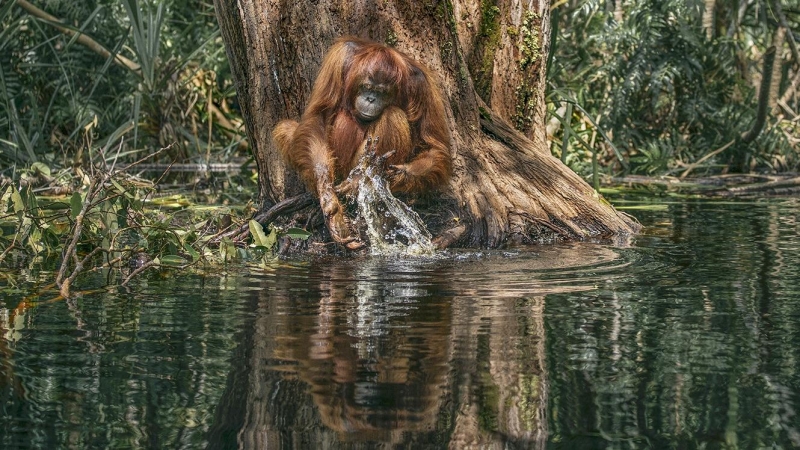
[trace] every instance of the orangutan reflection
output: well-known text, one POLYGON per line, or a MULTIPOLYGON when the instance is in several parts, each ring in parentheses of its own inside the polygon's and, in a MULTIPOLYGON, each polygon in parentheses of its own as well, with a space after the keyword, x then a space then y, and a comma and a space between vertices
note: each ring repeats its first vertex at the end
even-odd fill
POLYGON ((254 292, 252 322, 235 353, 231 375, 210 434, 211 447, 268 448, 354 448, 391 447, 414 448, 543 448, 547 441, 549 379, 545 364, 544 296, 549 293, 592 289, 599 279, 597 266, 615 259, 613 251, 588 251, 578 247, 541 250, 532 257, 499 256, 472 260, 405 262, 375 258, 357 260, 314 261, 277 267, 254 292), (562 283, 552 270, 592 264, 586 283, 562 283), (548 276, 536 279, 537 269, 548 276))
POLYGON ((431 294, 427 290, 402 281, 378 282, 379 275, 371 273, 376 267, 361 267, 356 275, 346 266, 328 266, 320 277, 320 299, 316 317, 306 316, 301 318, 305 322, 300 328, 315 331, 307 336, 301 336, 276 352, 276 356, 299 362, 298 375, 307 383, 324 425, 344 435, 383 439, 389 437, 388 429, 396 432, 432 429, 438 412, 448 367, 449 343, 447 334, 450 310, 446 302, 426 303, 431 294), (353 284, 339 280, 362 280, 353 284))

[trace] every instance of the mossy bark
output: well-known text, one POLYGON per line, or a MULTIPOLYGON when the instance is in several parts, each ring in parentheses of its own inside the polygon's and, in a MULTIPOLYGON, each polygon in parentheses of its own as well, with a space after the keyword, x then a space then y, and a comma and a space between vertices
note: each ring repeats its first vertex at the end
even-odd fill
POLYGON ((483 1, 455 0, 441 2, 411 1, 322 0, 300 3, 287 0, 214 0, 254 155, 259 163, 262 204, 266 206, 296 193, 298 181, 281 163, 268 134, 279 119, 300 117, 326 48, 339 36, 350 34, 388 43, 426 64, 436 75, 448 102, 455 172, 449 185, 439 194, 453 206, 454 223, 466 224, 468 230, 458 244, 473 246, 499 246, 510 240, 525 241, 556 236, 566 238, 623 235, 637 231, 638 224, 609 205, 590 186, 550 154, 545 132, 545 65, 549 44, 549 0, 514 2, 510 0, 483 1))

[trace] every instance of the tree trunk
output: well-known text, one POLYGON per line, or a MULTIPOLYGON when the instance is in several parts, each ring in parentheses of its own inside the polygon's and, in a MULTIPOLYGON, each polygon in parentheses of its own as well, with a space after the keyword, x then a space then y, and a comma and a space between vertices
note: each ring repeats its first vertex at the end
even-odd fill
POLYGON ((714 18, 715 0, 704 0, 704 11, 702 17, 702 27, 705 32, 707 39, 711 40, 714 35, 714 18))
POLYGON ((776 49, 775 61, 772 67, 772 74, 769 95, 769 106, 773 114, 777 115, 781 112, 778 103, 782 79, 783 46, 786 33, 786 29, 781 26, 778 26, 773 35, 773 45, 776 49))
POLYGON ((622 0, 616 0, 615 5, 614 13, 615 21, 616 21, 618 25, 622 23, 624 16, 624 10, 622 4, 622 0))
POLYGON ((298 192, 297 178, 285 168, 268 134, 279 119, 300 117, 326 49, 341 35, 354 35, 390 44, 428 66, 437 77, 446 99, 451 130, 454 174, 442 195, 453 207, 459 223, 469 227, 459 244, 498 246, 511 239, 519 241, 548 239, 554 237, 569 239, 627 234, 637 231, 640 225, 627 216, 617 212, 577 175, 550 154, 545 131, 544 74, 549 44, 549 0, 476 2, 469 0, 445 2, 338 0, 299 2, 284 0, 214 0, 253 152, 258 163, 261 206, 268 206, 298 192))

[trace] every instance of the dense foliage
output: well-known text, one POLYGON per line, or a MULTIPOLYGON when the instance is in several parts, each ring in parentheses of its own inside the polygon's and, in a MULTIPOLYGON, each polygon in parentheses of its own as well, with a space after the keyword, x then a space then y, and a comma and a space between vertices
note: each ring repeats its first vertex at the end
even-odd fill
POLYGON ((157 2, 141 0, 89 0, 83 1, 49 0, 28 2, 5 2, 0 10, 0 75, 0 147, 0 164, 4 175, 16 178, 18 170, 38 161, 57 168, 83 164, 97 152, 120 148, 129 158, 136 158, 173 143, 166 156, 179 162, 207 162, 215 156, 226 156, 242 137, 227 132, 222 125, 230 126, 220 109, 228 109, 227 99, 233 95, 232 83, 227 79, 227 64, 210 0, 180 0, 157 2), (30 6, 58 19, 68 31, 59 30, 51 20, 25 6, 30 6), (98 48, 124 55, 132 64, 121 64, 98 48), (78 40, 78 33, 93 40, 98 46, 93 47, 78 40))
MULTIPOLYGON (((215 230, 231 226, 231 215, 247 216, 248 191, 242 187, 250 175, 226 178, 212 197, 224 206, 213 214, 196 209, 186 218, 164 210, 163 187, 154 185, 161 172, 139 172, 140 162, 204 164, 245 160, 247 150, 230 74, 211 0, 14 0, 0 3, 0 264, 11 264, 12 257, 61 256, 61 284, 90 263, 119 269, 159 263, 194 264, 215 255, 224 261, 236 251, 222 240, 211 254, 205 250, 215 230)), ((557 0, 552 4, 553 42, 548 64, 550 132, 554 152, 578 172, 587 175, 634 173, 654 175, 703 174, 731 171, 797 171, 800 160, 795 149, 800 141, 797 40, 800 27, 800 0, 557 0), (755 126, 765 55, 770 45, 777 48, 766 126, 755 126), (740 137, 754 128, 761 133, 750 143, 740 137)), ((266 234, 255 228, 252 235, 261 248, 272 248, 281 229, 266 234)), ((211 185, 209 172, 200 170, 192 186, 211 185)))
POLYGON ((199 166, 246 156, 227 63, 211 0, 148 1, 144 0, 20 0, 0 3, 0 258, 2 265, 16 267, 56 260, 60 270, 55 280, 62 294, 69 295, 71 283, 80 272, 96 268, 109 268, 122 284, 147 267, 186 266, 245 257, 257 262, 266 252, 258 246, 272 245, 280 231, 269 229, 251 252, 234 248, 230 240, 220 239, 209 249, 216 232, 239 224, 230 217, 248 216, 248 173, 217 176, 199 166), (196 176, 163 178, 165 164, 194 163, 196 176), (143 171, 142 163, 160 163, 160 170, 143 171), (187 180, 198 195, 186 196, 187 180), (170 188, 171 181, 178 181, 179 192, 170 188), (215 207, 199 207, 209 200, 215 207))
MULTIPOLYGON (((772 0, 589 0, 555 2, 553 22, 557 35, 548 74, 552 89, 549 94, 554 115, 563 119, 568 101, 577 102, 570 130, 581 138, 568 140, 573 151, 566 160, 577 170, 583 171, 588 147, 600 148, 601 160, 612 163, 613 172, 629 167, 634 173, 654 174, 678 174, 695 162, 702 162, 706 172, 733 171, 775 171, 798 170, 798 158, 795 150, 800 136, 795 113, 800 110, 796 91, 797 61, 791 56, 788 32, 782 44, 776 40, 780 22, 772 0), (765 50, 774 43, 779 46, 773 90, 784 99, 782 107, 772 99, 766 126, 755 141, 745 144, 739 137, 754 125, 765 50), (613 146, 599 140, 596 124, 607 134, 613 146), (716 151, 715 157, 700 161, 703 157, 716 151)), ((783 14, 791 30, 800 29, 800 1, 783 1, 783 14)), ((555 142, 561 147, 563 130, 558 130, 555 142)))
MULTIPOLYGON (((797 170, 798 160, 792 149, 798 142, 797 110, 797 62, 790 50, 800 25, 800 0, 787 0, 780 11, 772 0, 568 0, 553 2, 554 43, 549 68, 551 110, 556 121, 550 128, 558 155, 566 129, 567 160, 576 170, 587 173, 592 150, 599 150, 600 165, 609 165, 612 173, 627 170, 650 174, 675 174, 733 141, 728 148, 703 162, 705 170, 797 170), (745 144, 736 139, 754 124, 765 49, 779 44, 774 94, 783 106, 773 100, 766 128, 756 141, 745 144), (779 42, 775 42, 783 22, 789 27, 779 42)), ((29 1, 5 2, 0 9, 0 165, 1 174, 15 179, 36 161, 55 168, 75 167, 100 152, 118 149, 131 160, 173 143, 162 159, 181 162, 207 162, 227 160, 242 147, 243 132, 240 128, 227 64, 210 0, 145 0, 29 1), (81 42, 73 32, 79 32, 113 54, 118 52, 133 63, 127 66, 81 42), (23 6, 24 2, 58 19, 73 35, 54 27, 53 22, 23 6)))

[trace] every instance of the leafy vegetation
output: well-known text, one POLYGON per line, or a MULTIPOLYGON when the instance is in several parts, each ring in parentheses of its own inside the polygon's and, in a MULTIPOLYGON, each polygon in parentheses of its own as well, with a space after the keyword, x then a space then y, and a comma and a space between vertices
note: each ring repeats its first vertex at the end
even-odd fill
MULTIPOLYGON (((227 205, 218 199, 215 206, 205 207, 192 201, 189 196, 182 194, 156 196, 156 187, 152 182, 126 174, 130 167, 96 166, 87 187, 64 196, 39 196, 29 184, 18 190, 11 183, 3 182, 0 186, 0 260, 11 266, 20 266, 58 260, 59 264, 55 284, 63 297, 68 297, 75 278, 86 270, 108 269, 109 278, 116 278, 122 286, 147 268, 186 268, 222 264, 234 260, 263 265, 272 259, 280 237, 285 236, 296 239, 305 239, 310 235, 303 230, 271 227, 269 234, 265 234, 259 223, 251 220, 249 226, 254 243, 250 248, 237 247, 225 233, 244 221, 252 212, 248 204, 242 207, 227 205)), ((37 163, 33 166, 42 172, 37 176, 48 176, 47 169, 37 163)), ((6 272, 2 278, 14 277, 6 272)))
POLYGON ((189 266, 238 258, 258 260, 259 249, 238 249, 225 240, 215 243, 213 252, 207 245, 214 232, 243 221, 249 210, 252 170, 223 177, 202 169, 215 162, 245 161, 246 150, 227 62, 210 0, 145 0, 27 1, 4 2, 0 8, 0 229, 0 264, 11 266, 57 260, 60 268, 56 282, 64 295, 77 274, 87 269, 110 268, 124 282, 146 267, 189 266), (162 179, 165 165, 175 163, 195 164, 199 175, 183 181, 181 194, 170 196, 164 183, 181 179, 162 179), (204 207, 201 198, 199 194, 213 192, 215 207, 204 207), (144 163, 161 163, 161 170, 142 171, 144 163))
MULTIPOLYGON (((797 62, 790 51, 789 37, 778 43, 776 36, 782 27, 773 2, 741 0, 694 1, 690 0, 587 0, 583 1, 555 2, 553 22, 558 31, 548 75, 552 88, 548 94, 553 116, 568 126, 567 162, 580 172, 589 173, 587 162, 593 149, 601 153, 601 163, 609 173, 631 172, 652 175, 678 175, 710 153, 719 152, 701 163, 705 174, 724 171, 796 171, 800 162, 795 149, 800 138, 796 112, 800 109, 793 77, 797 77, 797 62), (754 142, 747 143, 740 138, 756 121, 759 83, 764 69, 763 56, 768 47, 778 44, 776 77, 766 126, 754 142), (584 109, 571 113, 569 122, 564 118, 567 102, 575 102, 584 109), (609 139, 600 139, 599 131, 605 131, 609 139)), ((800 1, 782 2, 789 30, 797 30, 800 19, 800 1)), ((554 132, 559 148, 566 127, 554 132)))
MULTIPOLYGON (((220 238, 209 248, 212 236, 231 225, 247 231, 254 170, 246 166, 249 156, 227 61, 210 0, 15 0, 0 4, 0 264, 6 266, 47 259, 57 261, 61 270, 57 282, 65 293, 79 271, 104 267, 114 270, 124 281, 142 267, 191 266, 239 257, 255 261, 271 253, 279 235, 304 239, 304 231, 249 228, 254 244, 249 250, 220 238), (194 176, 162 178, 166 166, 177 163, 196 168, 194 176), (207 164, 233 162, 233 174, 214 175, 207 164), (165 182, 178 183, 183 192, 172 192, 165 182), (217 206, 203 206, 208 192, 217 206)), ((800 1, 746 0, 565 0, 552 2, 553 40, 548 64, 550 124, 554 152, 579 173, 593 176, 597 186, 600 174, 682 175, 742 171, 798 171, 799 122, 797 32, 800 26, 800 1), (765 71, 763 57, 771 45, 778 48, 766 124, 752 143, 740 138, 756 124, 759 85, 765 71)), ((487 2, 485 23, 493 24, 496 7, 487 2)))
POLYGON ((0 22, 4 31, 0 34, 0 135, 8 136, 0 142, 0 162, 4 175, 16 179, 21 169, 40 161, 55 169, 86 164, 92 154, 122 142, 121 159, 136 159, 158 148, 171 147, 160 158, 166 161, 205 163, 226 160, 238 154, 243 135, 230 128, 237 128, 233 99, 234 93, 211 2, 202 0, 151 1, 141 0, 90 0, 78 2, 59 0, 32 3, 22 0, 7 2, 0 9, 0 22))

